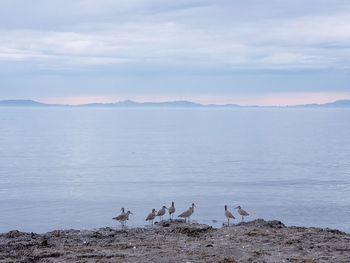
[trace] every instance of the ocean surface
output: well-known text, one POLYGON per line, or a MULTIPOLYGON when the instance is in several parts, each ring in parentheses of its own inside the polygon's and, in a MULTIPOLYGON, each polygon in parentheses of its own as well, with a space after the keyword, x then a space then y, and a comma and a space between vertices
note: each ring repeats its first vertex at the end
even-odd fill
POLYGON ((119 213, 120 208, 124 207, 134 213, 130 218, 129 226, 142 226, 146 224, 144 218, 152 208, 158 209, 175 201, 177 213, 186 210, 193 201, 197 206, 192 220, 217 226, 221 225, 225 220, 223 207, 226 203, 238 218, 237 212, 233 208, 239 204, 251 214, 246 220, 259 218, 280 220, 288 225, 328 227, 350 232, 350 109, 296 109, 286 108, 276 109, 140 109, 89 108, 0 108, 0 233, 15 229, 23 231, 44 232, 57 229, 88 229, 108 226, 119 227, 111 218, 119 213))

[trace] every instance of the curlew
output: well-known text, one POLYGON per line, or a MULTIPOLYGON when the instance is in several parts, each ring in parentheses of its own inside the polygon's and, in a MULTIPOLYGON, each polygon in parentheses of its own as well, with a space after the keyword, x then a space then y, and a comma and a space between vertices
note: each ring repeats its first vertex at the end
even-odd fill
POLYGON ((165 206, 163 206, 162 209, 161 209, 156 213, 157 214, 155 215, 160 217, 160 221, 164 220, 163 219, 164 214, 165 216, 166 210, 167 209, 169 209, 165 206))
POLYGON ((168 208, 169 216, 170 216, 170 220, 172 220, 175 212, 175 208, 174 203, 173 201, 171 207, 168 208))
POLYGON ((234 209, 238 209, 238 213, 240 214, 242 218, 242 222, 244 222, 244 216, 249 216, 249 213, 248 213, 244 210, 240 207, 242 206, 238 206, 234 209))
POLYGON ((194 203, 193 202, 191 207, 190 207, 185 211, 179 215, 178 216, 178 217, 185 218, 185 222, 186 222, 186 218, 188 218, 188 222, 190 222, 190 217, 193 213, 194 211, 194 207, 196 207, 194 203))
POLYGON ((120 220, 116 218, 124 218, 122 217, 126 214, 125 211, 124 207, 122 207, 120 211, 121 213, 117 216, 112 219, 117 220, 119 221, 120 220))
POLYGON ((230 219, 235 219, 235 218, 231 212, 227 209, 227 205, 224 206, 225 210, 225 215, 228 221, 227 225, 229 226, 230 219))
POLYGON ((145 220, 146 221, 152 222, 151 223, 153 226, 153 222, 156 217, 157 212, 156 211, 155 209, 152 209, 152 212, 148 214, 148 215, 145 220))
POLYGON ((127 213, 123 212, 119 215, 117 217, 111 218, 113 219, 120 222, 122 226, 125 226, 126 221, 129 220, 129 215, 134 213, 130 212, 130 211, 125 212, 127 213))

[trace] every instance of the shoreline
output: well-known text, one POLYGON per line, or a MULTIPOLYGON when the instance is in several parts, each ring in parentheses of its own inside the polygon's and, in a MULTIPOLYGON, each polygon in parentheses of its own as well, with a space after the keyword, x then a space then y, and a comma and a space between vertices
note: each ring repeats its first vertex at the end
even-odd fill
POLYGON ((152 227, 143 227, 119 229, 114 229, 109 227, 92 230, 57 230, 41 234, 20 232, 16 230, 0 234, 0 262, 114 262, 243 262, 303 262, 308 263, 331 262, 350 262, 350 234, 335 229, 308 227, 285 226, 281 221, 266 221, 262 218, 226 227, 214 228, 208 225, 195 223, 187 224, 178 220, 173 222, 166 221, 152 227))

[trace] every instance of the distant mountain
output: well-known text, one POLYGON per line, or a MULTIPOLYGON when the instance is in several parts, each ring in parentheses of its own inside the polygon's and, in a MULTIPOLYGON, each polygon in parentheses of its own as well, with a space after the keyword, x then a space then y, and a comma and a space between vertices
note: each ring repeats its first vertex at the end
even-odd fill
POLYGON ((300 107, 307 108, 345 108, 350 107, 350 100, 337 100, 337 101, 329 103, 319 104, 309 104, 293 106, 291 107, 295 107, 302 108, 300 107))
MULTIPOLYGON (((257 106, 253 105, 249 106, 242 106, 235 104, 201 104, 189 101, 182 100, 182 101, 153 102, 136 102, 131 100, 127 100, 113 103, 97 103, 85 104, 74 106, 69 105, 53 104, 48 104, 39 102, 32 100, 0 100, 0 107, 66 107, 109 107, 132 108, 149 107, 188 108, 238 108, 236 107, 245 108, 274 108, 278 106, 257 106)), ((350 107, 350 100, 339 100, 334 102, 322 104, 310 104, 290 106, 284 106, 290 108, 345 108, 350 107)), ((280 109, 285 107, 281 106, 280 109)))
POLYGON ((328 103, 322 105, 325 107, 350 107, 350 100, 339 100, 332 103, 328 103))
POLYGON ((141 102, 141 103, 129 100, 124 100, 126 101, 122 101, 114 103, 96 103, 79 105, 79 107, 204 107, 204 105, 188 101, 178 101, 158 102, 141 102))
POLYGON ((39 107, 50 106, 50 104, 41 103, 36 101, 30 100, 0 100, 0 106, 6 106, 10 107, 13 106, 17 107, 21 106, 26 107, 39 107))

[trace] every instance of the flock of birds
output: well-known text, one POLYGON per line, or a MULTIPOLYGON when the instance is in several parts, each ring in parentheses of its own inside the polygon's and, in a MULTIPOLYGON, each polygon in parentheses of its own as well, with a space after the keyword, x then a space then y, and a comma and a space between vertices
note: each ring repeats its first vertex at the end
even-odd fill
MULTIPOLYGON (((173 201, 171 205, 168 209, 165 205, 160 210, 156 211, 157 210, 153 208, 151 212, 147 215, 148 216, 144 219, 153 225, 155 219, 158 217, 160 218, 160 221, 163 221, 163 217, 166 213, 167 209, 169 214, 169 219, 172 221, 174 217, 175 211, 176 211, 174 202, 173 201)), ((125 208, 121 208, 121 214, 115 217, 113 217, 113 219, 120 222, 123 227, 129 219, 130 214, 132 215, 133 213, 129 211, 125 212, 125 208)), ((177 216, 181 218, 185 219, 185 223, 190 222, 190 218, 193 213, 194 213, 194 209, 196 206, 193 202, 192 204, 187 210, 177 216)), ((235 219, 233 213, 228 210, 227 205, 225 205, 224 208, 225 210, 224 214, 228 221, 227 222, 228 227, 230 224, 230 219, 235 219)), ((235 207, 240 215, 243 223, 245 216, 249 216, 249 214, 239 206, 235 207)))

